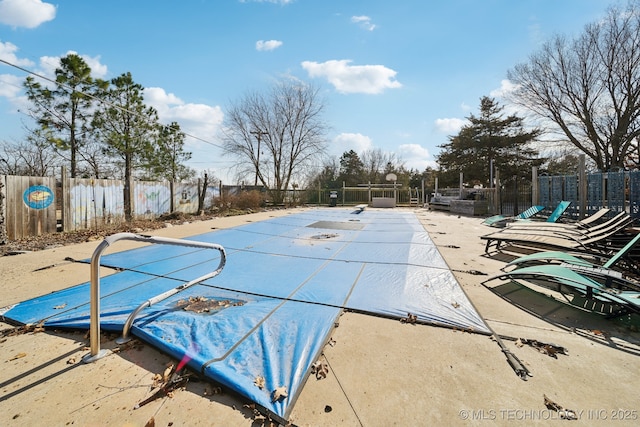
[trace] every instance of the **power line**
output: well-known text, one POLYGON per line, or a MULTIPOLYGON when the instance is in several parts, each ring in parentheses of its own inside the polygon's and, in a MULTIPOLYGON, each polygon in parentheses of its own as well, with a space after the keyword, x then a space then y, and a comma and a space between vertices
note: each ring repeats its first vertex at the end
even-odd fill
MULTIPOLYGON (((0 58, 0 62, 17 69, 23 72, 37 77, 41 79, 52 83, 58 86, 62 87, 71 92, 78 92, 98 102, 102 103, 126 113, 138 116, 144 119, 147 119, 145 117, 135 112, 97 97, 91 94, 77 90, 65 84, 56 81, 50 78, 0 58)), ((181 131, 186 136, 217 148, 224 149, 224 147, 203 138, 181 131)), ((161 126, 169 129, 173 128, 169 125, 161 124, 161 126)), ((15 86, 8 82, 2 82, 9 85, 15 86)))

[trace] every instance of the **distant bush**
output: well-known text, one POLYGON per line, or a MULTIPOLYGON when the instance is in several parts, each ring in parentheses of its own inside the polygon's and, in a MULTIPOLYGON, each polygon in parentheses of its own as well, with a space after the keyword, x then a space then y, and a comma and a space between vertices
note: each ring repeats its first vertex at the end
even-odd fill
POLYGON ((242 209, 250 209, 254 210, 258 209, 264 205, 264 197, 260 192, 256 191, 250 191, 246 192, 242 192, 237 198, 237 208, 242 209))
POLYGON ((232 210, 236 209, 245 210, 249 209, 254 210, 258 210, 263 207, 265 202, 264 197, 259 191, 244 191, 237 194, 230 194, 217 198, 214 203, 219 210, 232 210))

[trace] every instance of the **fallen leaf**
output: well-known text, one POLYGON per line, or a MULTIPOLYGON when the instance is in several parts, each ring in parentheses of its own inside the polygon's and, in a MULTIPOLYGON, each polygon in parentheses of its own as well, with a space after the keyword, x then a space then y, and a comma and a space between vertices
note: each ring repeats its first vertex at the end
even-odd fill
MULTIPOLYGON (((519 338, 518 340, 522 345, 526 344, 540 352, 556 359, 558 354, 568 355, 566 348, 554 344, 546 343, 535 340, 525 339, 519 338)), ((516 346, 518 343, 516 341, 516 346)))
POLYGON ((576 420, 578 419, 577 415, 574 410, 569 409, 565 409, 561 411, 559 411, 560 418, 563 419, 572 420, 576 420))
POLYGON ((328 364, 320 361, 316 361, 311 367, 311 373, 315 375, 318 380, 326 378, 327 375, 329 371, 328 364))
POLYGON ((414 324, 417 322, 417 315, 409 313, 408 313, 406 318, 399 319, 401 323, 414 324))
POLYGON ((204 389, 204 396, 211 396, 219 394, 222 394, 222 388, 220 387, 214 387, 210 385, 206 385, 204 389))
POLYGON ((577 419, 577 415, 575 411, 570 409, 563 408, 562 406, 548 398, 545 394, 544 396, 543 394, 545 407, 551 410, 557 411, 560 417, 560 419, 575 420, 577 419))
POLYGON ((558 411, 563 409, 562 406, 561 406, 547 397, 546 394, 543 394, 544 402, 545 407, 547 407, 547 409, 555 410, 558 411))
POLYGON ((261 376, 259 376, 255 378, 254 383, 259 389, 263 389, 265 386, 265 378, 261 376))
POLYGON ((272 402, 280 401, 285 399, 288 395, 287 388, 286 386, 282 386, 275 388, 272 392, 272 402))
POLYGON ((22 352, 15 355, 11 358, 8 360, 11 361, 26 357, 27 355, 28 354, 22 352))
POLYGON ((172 373, 173 373, 174 365, 173 363, 168 363, 167 366, 162 375, 162 380, 166 382, 167 381, 168 381, 172 373))

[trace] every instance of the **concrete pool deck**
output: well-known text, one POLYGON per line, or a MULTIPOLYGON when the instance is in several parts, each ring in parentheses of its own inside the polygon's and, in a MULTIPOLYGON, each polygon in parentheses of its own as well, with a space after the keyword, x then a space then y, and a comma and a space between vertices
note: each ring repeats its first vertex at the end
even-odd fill
MULTIPOLYGON (((547 424, 561 416, 544 405, 544 396, 569 409, 574 410, 584 425, 637 425, 640 413, 636 387, 639 376, 640 334, 588 313, 581 312, 524 289, 499 289, 531 311, 524 311, 481 285, 482 281, 503 267, 506 254, 492 258, 484 256, 484 244, 478 237, 491 231, 476 217, 464 217, 412 208, 476 308, 496 333, 510 337, 532 339, 565 347, 569 352, 554 359, 528 346, 519 347, 513 340, 504 340, 508 348, 522 361, 533 376, 525 382, 516 375, 497 344, 487 336, 345 312, 323 353, 329 369, 326 379, 309 378, 291 414, 290 423, 301 426, 478 425, 547 424)), ((185 388, 134 410, 134 406, 149 396, 154 374, 162 374, 170 359, 143 342, 123 349, 91 365, 79 362, 88 351, 86 333, 49 331, 0 337, 0 425, 146 425, 153 419, 155 425, 249 426, 261 424, 261 419, 241 400, 205 382, 189 381, 185 388)), ((89 280, 89 265, 65 261, 66 257, 81 259, 90 257, 99 241, 0 258, 0 303, 2 307, 89 280)), ((153 231, 154 236, 185 237, 301 211, 293 209, 209 220, 153 231)), ((112 249, 121 252, 138 244, 125 241, 112 249)), ((103 348, 116 348, 113 335, 103 342, 103 348)))

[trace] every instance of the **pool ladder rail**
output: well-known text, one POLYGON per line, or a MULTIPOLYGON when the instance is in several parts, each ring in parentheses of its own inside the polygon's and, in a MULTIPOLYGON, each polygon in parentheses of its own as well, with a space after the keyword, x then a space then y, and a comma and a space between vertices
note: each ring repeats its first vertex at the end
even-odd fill
POLYGON ((131 313, 124 325, 122 337, 115 341, 119 344, 126 343, 131 339, 129 335, 132 324, 139 312, 188 288, 193 285, 216 276, 222 271, 226 262, 226 253, 224 247, 218 244, 188 240, 145 235, 132 233, 119 233, 106 237, 96 248, 91 258, 90 313, 90 353, 86 355, 82 359, 84 363, 91 363, 109 354, 109 350, 100 350, 100 276, 99 271, 101 254, 110 246, 119 240, 131 240, 145 243, 181 246, 216 250, 220 252, 220 260, 216 269, 211 272, 160 294, 144 302, 131 313))

